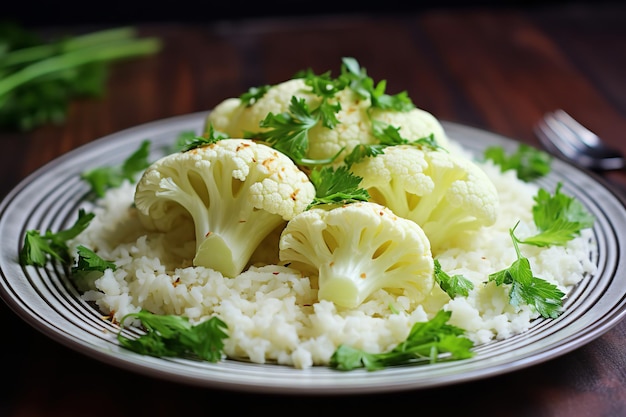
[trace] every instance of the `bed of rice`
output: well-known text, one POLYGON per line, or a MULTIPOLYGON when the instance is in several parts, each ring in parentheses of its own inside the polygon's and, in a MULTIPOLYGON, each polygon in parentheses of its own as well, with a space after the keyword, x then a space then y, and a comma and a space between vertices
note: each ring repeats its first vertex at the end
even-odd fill
MULTIPOLYGON (((242 358, 258 363, 276 363, 302 368, 327 364, 336 348, 342 343, 371 352, 387 351, 406 338, 413 323, 428 320, 441 308, 452 312, 451 323, 466 330, 466 336, 477 344, 503 339, 527 330, 537 316, 527 307, 517 309, 508 304, 507 288, 485 283, 489 274, 510 266, 516 257, 508 230, 520 221, 516 234, 523 237, 534 232, 531 209, 538 186, 519 181, 512 170, 503 173, 489 162, 481 165, 495 184, 500 195, 501 213, 495 225, 484 229, 465 241, 462 247, 450 249, 436 257, 449 275, 461 274, 473 281, 475 287, 468 297, 458 297, 452 300, 436 286, 427 301, 417 305, 406 297, 393 295, 381 290, 355 310, 339 310, 330 302, 318 301, 308 278, 287 267, 275 265, 253 266, 236 278, 226 278, 211 269, 190 266, 196 245, 193 240, 177 247, 171 247, 172 236, 145 231, 137 221, 133 206, 134 185, 127 183, 108 192, 95 208, 88 208, 97 215, 88 228, 71 245, 84 245, 94 250, 103 258, 117 263, 116 271, 109 270, 88 289, 82 287, 84 300, 95 303, 104 315, 118 321, 126 314, 144 308, 154 313, 185 315, 195 322, 217 315, 227 324, 229 337, 225 341, 225 353, 232 358, 242 358)), ((595 272, 595 266, 589 259, 595 248, 591 231, 587 230, 565 247, 537 248, 523 244, 521 253, 529 259, 534 275, 557 285, 567 294, 586 274, 595 272)))

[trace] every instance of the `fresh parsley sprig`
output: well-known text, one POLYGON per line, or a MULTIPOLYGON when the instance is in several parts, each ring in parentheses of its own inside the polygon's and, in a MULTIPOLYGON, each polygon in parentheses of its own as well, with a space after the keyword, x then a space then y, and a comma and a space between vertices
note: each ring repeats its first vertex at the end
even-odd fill
POLYGON ((330 71, 317 75, 310 69, 295 74, 294 78, 302 78, 307 86, 308 85, 313 93, 325 99, 333 98, 337 93, 345 89, 349 84, 345 78, 332 78, 330 71))
POLYGON ((270 85, 263 85, 258 87, 252 87, 246 92, 242 94, 239 98, 243 104, 247 107, 251 106, 264 96, 271 87, 270 85))
POLYGON ((108 269, 115 271, 117 267, 115 263, 103 259, 92 250, 82 245, 76 247, 78 258, 76 264, 71 269, 72 273, 78 273, 95 271, 99 272, 103 272, 108 269))
POLYGON ((512 306, 519 306, 523 304, 531 305, 543 318, 556 318, 561 314, 564 294, 558 287, 540 278, 534 276, 528 258, 522 256, 519 246, 520 241, 517 238, 514 233, 519 223, 509 231, 516 252, 517 258, 509 267, 489 275, 488 282, 494 282, 497 286, 506 285, 510 285, 509 296, 509 301, 512 306))
POLYGON ((318 205, 327 204, 343 205, 360 201, 369 201, 370 195, 366 190, 359 187, 362 178, 353 174, 344 164, 335 169, 330 166, 312 170, 310 174, 310 179, 316 190, 316 198, 309 204, 308 208, 318 205))
POLYGON ((372 78, 367 75, 366 69, 361 67, 357 60, 351 57, 344 57, 342 60, 341 73, 340 78, 354 91, 364 98, 370 98, 373 107, 388 110, 408 111, 416 107, 409 97, 406 91, 393 95, 386 94, 386 80, 382 80, 376 84, 372 78))
POLYGON ((410 145, 429 149, 438 150, 443 148, 439 146, 435 139, 433 134, 420 138, 412 140, 406 138, 399 134, 400 128, 377 120, 372 120, 372 132, 379 142, 374 144, 358 144, 352 150, 344 159, 344 163, 350 167, 367 157, 374 157, 384 153, 384 149, 391 146, 404 145, 410 145))
POLYGON ((20 252, 19 257, 21 265, 32 265, 42 267, 51 259, 55 259, 65 264, 70 262, 69 248, 66 242, 74 238, 84 230, 95 216, 93 213, 88 213, 83 209, 79 209, 78 218, 72 226, 67 229, 57 232, 53 232, 48 229, 43 234, 38 230, 28 230, 25 235, 24 239, 24 243, 20 252))
POLYGON ((473 342, 465 337, 462 329, 447 323, 451 316, 451 312, 440 310, 430 321, 414 323, 405 341, 399 344, 389 352, 377 353, 370 353, 344 345, 340 345, 331 356, 330 367, 338 370, 347 371, 362 368, 372 371, 380 370, 390 366, 411 365, 422 365, 471 358, 474 354, 472 350, 473 342))
POLYGON ((137 338, 131 338, 124 336, 121 329, 117 336, 120 345, 134 352, 155 357, 194 357, 211 362, 217 362, 223 358, 224 339, 228 337, 226 324, 216 316, 210 318, 196 325, 192 324, 187 317, 175 315, 156 315, 144 309, 137 313, 130 313, 124 316, 121 321, 121 327, 126 320, 133 318, 139 319, 147 333, 137 338))
POLYGON ((228 138, 227 134, 215 130, 211 123, 208 127, 208 131, 201 135, 197 135, 193 132, 181 132, 178 137, 178 145, 181 152, 186 152, 196 148, 212 144, 221 140, 228 138))
POLYGON ((540 232, 533 236, 520 240, 521 243, 543 247, 553 245, 563 245, 574 238, 580 235, 582 230, 593 226, 595 219, 578 200, 561 192, 562 183, 558 182, 554 194, 550 194, 546 189, 540 189, 534 198, 535 204, 532 209, 533 217, 534 222, 540 232))
POLYGON ((100 167, 85 171, 81 174, 81 178, 87 182, 97 197, 103 197, 108 189, 119 187, 125 179, 133 183, 136 181, 136 176, 147 168, 150 164, 149 155, 150 141, 144 140, 135 152, 128 157, 121 165, 107 166, 100 167))
POLYGON ((545 176, 551 171, 551 167, 552 157, 547 153, 526 144, 520 144, 515 152, 508 155, 502 146, 492 146, 485 148, 484 155, 485 160, 490 160, 495 164, 500 166, 501 173, 508 170, 515 170, 519 179, 526 182, 529 182, 545 176))
POLYGON ((338 102, 332 103, 330 100, 334 98, 336 94, 347 86, 346 82, 341 79, 333 79, 330 75, 330 71, 321 75, 315 75, 310 69, 296 76, 298 76, 304 79, 305 84, 311 87, 312 93, 322 98, 322 99, 316 110, 321 116, 324 126, 331 129, 340 123, 335 115, 341 110, 341 106, 338 102))
POLYGON ((306 166, 317 165, 325 165, 331 163, 333 159, 312 160, 306 157, 309 149, 309 131, 321 120, 323 125, 329 128, 333 128, 337 118, 329 118, 326 110, 319 107, 313 110, 310 109, 305 99, 292 96, 288 111, 278 114, 268 113, 264 120, 260 121, 260 127, 269 129, 262 132, 246 132, 245 136, 266 142, 275 149, 285 154, 298 164, 306 166))
POLYGON ((438 259, 434 259, 434 274, 435 282, 439 285, 442 290, 448 294, 450 298, 454 298, 458 295, 467 297, 474 286, 472 282, 462 275, 450 275, 443 270, 438 259))
POLYGON ((289 107, 289 111, 277 114, 269 113, 260 123, 260 127, 271 129, 264 132, 254 134, 255 138, 266 142, 279 151, 287 155, 297 162, 302 160, 306 155, 308 151, 309 145, 308 131, 318 123, 319 115, 311 112, 305 100, 292 96, 289 107))

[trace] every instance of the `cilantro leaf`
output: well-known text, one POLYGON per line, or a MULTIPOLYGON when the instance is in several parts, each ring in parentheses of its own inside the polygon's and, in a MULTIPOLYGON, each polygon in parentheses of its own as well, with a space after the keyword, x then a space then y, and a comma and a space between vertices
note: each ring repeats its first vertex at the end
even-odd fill
POLYGON ((365 144, 357 144, 352 150, 344 159, 344 163, 349 167, 359 162, 368 157, 374 157, 384 153, 384 149, 388 145, 378 144, 373 144, 369 145, 365 144))
POLYGON ((207 132, 199 136, 194 134, 192 135, 185 135, 185 137, 180 138, 179 143, 181 152, 186 152, 191 150, 197 148, 211 144, 229 137, 226 133, 219 132, 215 130, 212 124, 210 124, 207 132))
POLYGON ((147 332, 134 340, 125 336, 120 331, 116 337, 122 346, 137 353, 158 357, 196 357, 211 362, 217 362, 223 357, 224 339, 228 337, 226 331, 228 326, 221 320, 215 316, 196 325, 191 324, 187 317, 174 315, 156 315, 144 309, 137 313, 129 313, 122 318, 122 325, 129 318, 138 318, 147 332))
POLYGON ((369 371, 376 371, 390 366, 409 365, 420 365, 471 358, 473 354, 472 350, 473 344, 470 340, 463 336, 463 329, 447 324, 452 312, 440 310, 430 321, 414 323, 405 341, 399 344, 389 352, 377 353, 370 353, 344 345, 340 345, 331 356, 330 367, 344 371, 365 368, 369 371))
POLYGON ((72 273, 86 272, 93 271, 103 272, 107 269, 116 270, 116 264, 112 262, 104 260, 93 251, 85 246, 79 245, 77 248, 78 257, 77 264, 72 267, 72 273))
POLYGON ((191 142, 198 136, 196 132, 192 130, 185 130, 178 133, 175 140, 173 144, 168 144, 162 147, 164 154, 170 154, 180 152, 191 142))
POLYGON ((93 192, 99 197, 103 197, 108 189, 119 187, 125 179, 134 184, 137 174, 146 169, 150 164, 148 159, 149 153, 150 141, 145 140, 140 144, 139 148, 124 161, 122 165, 118 166, 108 166, 95 168, 87 171, 81 174, 81 178, 90 184, 93 192))
POLYGON ((514 231, 517 226, 510 230, 510 235, 513 241, 517 256, 517 260, 512 263, 511 266, 502 270, 489 275, 488 281, 493 281, 497 286, 510 285, 509 296, 509 302, 514 306, 519 306, 525 304, 532 306, 542 317, 549 318, 556 318, 561 314, 563 298, 565 295, 557 286, 533 275, 529 260, 521 255, 518 243, 523 243, 516 238, 514 231))
POLYGON ((455 275, 451 276, 442 270, 439 260, 435 259, 434 262, 434 274, 435 280, 442 290, 448 294, 451 298, 455 298, 457 295, 468 296, 470 289, 471 291, 474 287, 473 283, 462 275, 455 275))
POLYGON ((395 95, 388 95, 385 93, 386 87, 386 80, 382 80, 375 86, 374 80, 368 76, 366 70, 360 66, 356 59, 349 57, 343 57, 342 62, 341 73, 340 77, 351 89, 364 98, 370 98, 373 107, 383 109, 406 111, 416 108, 406 92, 402 92, 395 95))
POLYGON ((308 69, 308 70, 296 74, 295 78, 302 78, 306 85, 310 86, 313 93, 325 99, 329 99, 335 96, 340 91, 344 89, 348 86, 346 80, 339 78, 333 79, 329 71, 320 75, 316 75, 312 70, 308 69))
POLYGON ((373 129, 373 134, 379 141, 383 145, 387 146, 406 145, 410 145, 422 148, 423 147, 435 150, 442 149, 438 144, 434 138, 434 133, 427 136, 412 140, 406 138, 400 135, 400 127, 398 127, 374 120, 372 123, 373 129))
POLYGON ((251 106, 264 96, 271 87, 270 85, 264 85, 259 87, 251 87, 247 92, 242 94, 239 98, 243 104, 247 107, 251 106))
POLYGON ((297 163, 301 163, 308 151, 309 145, 308 131, 317 124, 320 119, 319 113, 312 113, 306 103, 305 99, 299 99, 293 95, 288 111, 276 115, 270 112, 260 123, 260 127, 270 129, 267 131, 258 133, 246 134, 246 136, 252 135, 258 139, 266 142, 272 147, 288 156, 297 163))
POLYGON ((379 143, 373 144, 358 144, 352 150, 344 159, 344 163, 349 167, 361 161, 367 157, 374 157, 384 153, 384 149, 389 146, 406 145, 416 146, 420 148, 425 147, 435 150, 442 149, 437 143, 433 134, 420 138, 414 140, 410 140, 401 136, 399 132, 400 128, 378 121, 372 120, 373 135, 379 140, 379 143))
POLYGON ((84 209, 79 209, 78 218, 70 228, 55 233, 49 230, 42 234, 37 230, 28 230, 25 235, 23 247, 20 251, 19 257, 21 265, 31 265, 43 267, 50 258, 55 259, 65 264, 70 263, 69 249, 67 245, 67 241, 74 238, 84 230, 95 216, 93 213, 86 213, 84 209))
POLYGON ((337 204, 341 205, 361 201, 368 201, 370 197, 366 190, 358 187, 362 178, 351 173, 346 165, 342 165, 335 169, 331 167, 326 167, 312 170, 310 174, 310 179, 316 190, 316 197, 308 207, 323 204, 337 204))
POLYGON ((558 182, 553 196, 545 189, 540 189, 535 197, 535 204, 532 209, 534 222, 539 230, 538 234, 524 239, 520 241, 521 243, 543 247, 551 245, 563 245, 574 238, 580 235, 581 230, 592 227, 595 219, 578 200, 565 194, 561 193, 562 183, 558 182))
POLYGON ((491 146, 485 149, 484 154, 484 158, 491 161, 495 164, 500 166, 501 173, 508 170, 515 170, 519 179, 523 181, 529 182, 545 176, 551 171, 551 165, 552 157, 547 153, 532 147, 526 144, 520 144, 514 153, 507 155, 504 149, 500 146, 491 146))

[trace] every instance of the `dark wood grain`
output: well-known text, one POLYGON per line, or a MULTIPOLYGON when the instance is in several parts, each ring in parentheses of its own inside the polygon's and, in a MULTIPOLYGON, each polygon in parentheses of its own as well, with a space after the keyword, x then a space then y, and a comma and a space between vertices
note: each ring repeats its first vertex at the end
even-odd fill
MULTIPOLYGON (((626 153, 626 7, 616 5, 588 6, 560 4, 547 7, 492 9, 487 8, 441 9, 393 15, 362 14, 289 18, 284 17, 203 23, 144 23, 139 26, 142 34, 162 37, 166 48, 157 56, 115 64, 104 98, 84 99, 72 103, 67 122, 61 126, 46 126, 29 133, 0 132, 0 196, 4 196, 25 177, 61 154, 101 137, 146 122, 197 111, 207 111, 225 98, 238 95, 251 86, 284 81, 303 68, 338 73, 341 56, 354 56, 375 80, 387 79, 389 92, 407 91, 416 104, 441 119, 467 124, 539 146, 531 128, 546 111, 563 108, 626 153)), ((347 413, 357 415, 375 408, 386 414, 546 417, 613 417, 626 415, 626 324, 622 322, 589 344, 544 363, 491 378, 433 389, 375 395, 336 397, 260 395, 197 388, 143 376, 96 361, 63 346, 34 330, 0 303, 0 327, 5 330, 1 345, 5 387, 0 393, 0 415, 8 417, 60 416, 64 417, 159 416, 213 415, 219 412, 237 416, 245 412, 306 416, 347 413)), ((603 175, 613 184, 626 184, 623 171, 603 175)))

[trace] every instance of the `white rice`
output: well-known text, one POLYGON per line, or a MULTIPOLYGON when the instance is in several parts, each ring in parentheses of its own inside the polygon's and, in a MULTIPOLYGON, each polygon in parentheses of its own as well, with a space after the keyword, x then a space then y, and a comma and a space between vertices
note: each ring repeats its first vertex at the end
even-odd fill
MULTIPOLYGON (((72 247, 82 244, 94 250, 104 259, 116 262, 116 272, 109 270, 82 294, 85 300, 94 302, 103 313, 118 321, 126 314, 146 309, 154 313, 184 315, 196 323, 217 314, 227 325, 229 337, 225 341, 225 353, 231 358, 242 358, 257 363, 272 362, 302 368, 328 364, 332 354, 341 343, 373 353, 387 351, 404 340, 414 322, 429 320, 440 308, 453 312, 450 323, 467 330, 466 336, 477 344, 507 338, 527 330, 537 316, 527 305, 516 309, 508 303, 507 289, 487 282, 489 274, 508 267, 517 259, 508 230, 520 221, 516 234, 521 237, 534 233, 531 210, 538 187, 518 180, 513 170, 501 173, 498 167, 484 162, 483 167, 498 189, 501 202, 501 213, 495 225, 482 230, 458 248, 448 250, 437 257, 444 271, 451 275, 460 274, 472 280, 475 287, 467 297, 451 299, 437 287, 427 301, 418 305, 403 296, 395 296, 381 290, 355 310, 339 310, 330 302, 317 300, 308 278, 291 268, 275 265, 253 266, 236 278, 226 278, 216 271, 190 265, 196 248, 193 239, 178 249, 167 246, 172 237, 142 229, 132 207, 135 186, 129 183, 109 191, 96 208, 88 207, 97 215, 88 228, 72 243, 72 247)), ((521 245, 522 254, 530 260, 534 275, 551 282, 567 294, 586 274, 595 272, 595 265, 589 260, 595 246, 590 229, 564 247, 539 248, 521 245)))

